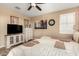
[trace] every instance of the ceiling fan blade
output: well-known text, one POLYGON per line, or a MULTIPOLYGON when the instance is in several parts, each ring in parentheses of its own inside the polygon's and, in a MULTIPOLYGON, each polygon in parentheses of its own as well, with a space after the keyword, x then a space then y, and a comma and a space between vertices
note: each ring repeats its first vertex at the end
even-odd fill
POLYGON ((37 5, 36 4, 36 8, 41 11, 42 9, 37 5))
POLYGON ((32 7, 33 6, 28 6, 30 7, 26 10, 30 10, 32 7))
POLYGON ((45 4, 43 3, 34 3, 37 4, 45 4))

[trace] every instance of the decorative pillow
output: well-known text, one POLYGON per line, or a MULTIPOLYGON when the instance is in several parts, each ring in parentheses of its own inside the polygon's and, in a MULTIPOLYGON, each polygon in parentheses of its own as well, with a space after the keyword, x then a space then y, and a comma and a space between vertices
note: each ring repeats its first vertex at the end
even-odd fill
POLYGON ((55 46, 53 47, 61 49, 65 49, 65 47, 64 42, 60 41, 56 41, 55 46))

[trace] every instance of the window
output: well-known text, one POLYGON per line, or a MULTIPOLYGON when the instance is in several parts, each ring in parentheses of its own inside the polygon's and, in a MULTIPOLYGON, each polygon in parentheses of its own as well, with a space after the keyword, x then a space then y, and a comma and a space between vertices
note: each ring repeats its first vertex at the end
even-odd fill
POLYGON ((73 27, 75 24, 75 13, 73 12, 74 13, 69 13, 60 15, 60 33, 65 34, 73 34, 73 30, 74 32, 73 27))

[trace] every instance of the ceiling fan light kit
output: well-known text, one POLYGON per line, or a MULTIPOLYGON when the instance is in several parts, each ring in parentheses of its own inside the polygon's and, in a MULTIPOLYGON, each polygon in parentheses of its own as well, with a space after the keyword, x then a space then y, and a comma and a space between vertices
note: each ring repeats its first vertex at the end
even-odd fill
POLYGON ((36 5, 35 3, 31 3, 31 4, 34 8, 36 5))
POLYGON ((32 7, 36 7, 39 11, 43 11, 42 10, 37 4, 44 4, 42 3, 29 3, 30 5, 28 9, 27 8, 28 11, 31 10, 32 7))

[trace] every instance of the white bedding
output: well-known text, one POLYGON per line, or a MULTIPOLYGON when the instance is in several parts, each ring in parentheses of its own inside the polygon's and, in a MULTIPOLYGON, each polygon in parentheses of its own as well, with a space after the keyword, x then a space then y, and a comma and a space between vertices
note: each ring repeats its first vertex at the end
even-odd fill
POLYGON ((79 48, 78 46, 79 46, 77 43, 73 42, 65 42, 65 47, 66 49, 65 50, 56 48, 54 48, 55 43, 57 40, 56 39, 52 39, 48 37, 43 37, 40 39, 35 39, 40 42, 40 43, 32 47, 26 47, 22 45, 18 46, 19 47, 14 48, 9 52, 8 56, 74 56, 79 55, 79 50, 78 52, 79 48))

